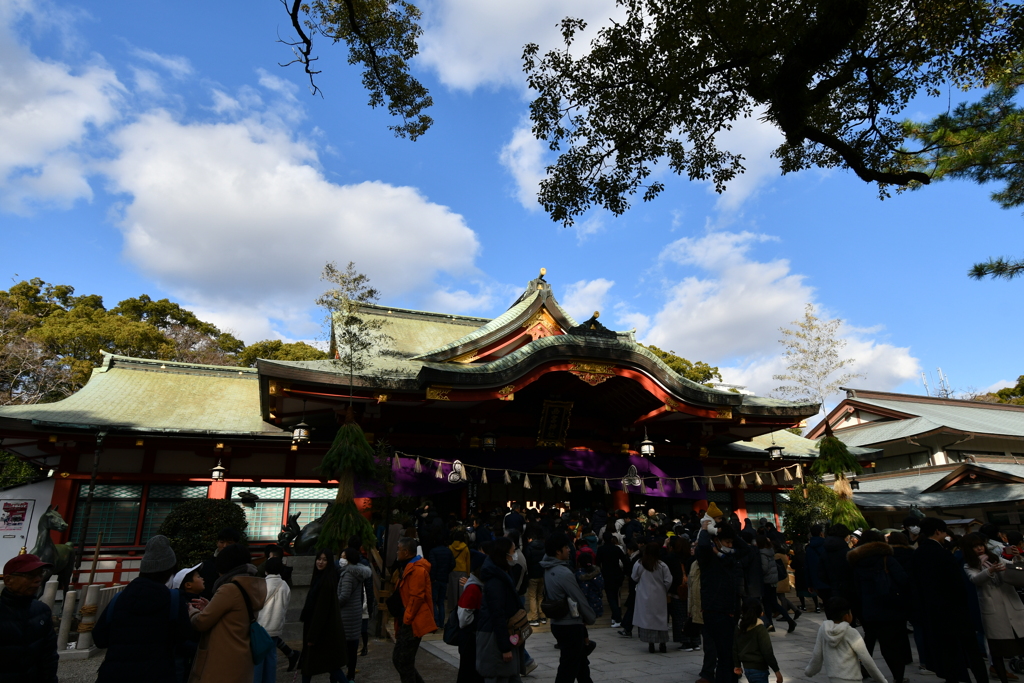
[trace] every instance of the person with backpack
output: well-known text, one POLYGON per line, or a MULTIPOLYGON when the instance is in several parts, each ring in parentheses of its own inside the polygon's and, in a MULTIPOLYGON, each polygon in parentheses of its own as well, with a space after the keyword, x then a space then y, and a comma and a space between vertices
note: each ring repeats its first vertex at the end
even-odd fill
MULTIPOLYGON (((809 589, 815 593, 823 605, 831 596, 831 587, 825 577, 825 549, 824 526, 820 524, 811 526, 808 543, 805 549, 805 562, 809 589)), ((816 599, 815 613, 821 612, 816 599)))
POLYGON ((549 601, 552 605, 565 607, 556 614, 551 614, 551 633, 556 639, 560 655, 554 683, 592 683, 589 666, 588 649, 592 650, 593 643, 588 643, 587 625, 593 624, 597 617, 585 597, 569 565, 570 549, 570 539, 566 534, 556 532, 545 540, 545 556, 541 563, 545 571, 545 590, 549 601))
MULTIPOLYGON (((340 568, 338 587, 338 598, 346 644, 346 656, 348 669, 347 676, 350 681, 354 680, 359 647, 359 641, 362 629, 362 618, 364 601, 364 588, 366 579, 371 577, 372 571, 369 566, 361 564, 361 554, 358 548, 350 547, 344 551, 339 562, 340 568)), ((446 550, 445 546, 438 546, 446 550)))
POLYGON ((213 599, 207 602, 202 598, 189 609, 192 626, 202 634, 189 683, 252 683, 254 676, 254 663, 250 640, 251 614, 255 615, 265 604, 267 593, 266 579, 256 577, 257 569, 251 564, 249 551, 241 544, 230 544, 218 552, 216 559, 216 569, 219 575, 213 586, 213 599))
POLYGON ((459 665, 457 683, 483 683, 483 677, 476 668, 476 615, 482 603, 483 595, 483 582, 478 574, 486 558, 483 553, 475 552, 471 558, 471 572, 464 584, 461 596, 459 597, 456 615, 458 627, 457 642, 459 657, 459 665))
POLYGON ((905 667, 913 661, 906 626, 909 616, 909 577, 895 557, 893 548, 879 531, 869 530, 863 533, 860 542, 847 556, 853 572, 854 582, 868 652, 873 654, 874 642, 878 642, 882 655, 892 675, 892 682, 903 682, 905 667))
MULTIPOLYGON (((778 600, 777 585, 783 576, 787 575, 784 566, 780 567, 775 558, 775 550, 769 538, 765 535, 758 535, 756 541, 761 567, 762 584, 761 597, 764 609, 764 621, 769 632, 774 631, 770 615, 779 609, 778 600)), ((796 621, 784 609, 781 613, 782 620, 788 622, 788 632, 792 633, 796 627, 796 621)))
MULTIPOLYGON (((170 590, 166 585, 177 569, 177 560, 166 536, 158 535, 148 540, 140 566, 139 576, 128 584, 120 594, 114 597, 97 619, 92 633, 96 647, 108 649, 98 672, 97 683, 132 683, 143 680, 159 683, 177 683, 175 661, 178 648, 191 634, 188 612, 177 591, 170 590)), ((252 682, 252 665, 249 659, 248 683, 252 682)))

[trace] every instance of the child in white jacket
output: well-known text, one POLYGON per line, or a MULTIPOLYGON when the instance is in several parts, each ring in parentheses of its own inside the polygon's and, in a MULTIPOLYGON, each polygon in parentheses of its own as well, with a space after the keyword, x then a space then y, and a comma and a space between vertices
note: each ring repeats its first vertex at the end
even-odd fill
POLYGON ((862 683, 861 664, 865 668, 873 679, 879 683, 888 683, 868 652, 861 635, 852 626, 852 612, 849 604, 844 598, 831 598, 825 607, 826 619, 822 624, 817 635, 812 657, 805 670, 805 676, 812 677, 820 671, 823 664, 830 683, 862 683))
POLYGON ((263 608, 259 611, 257 619, 271 637, 280 651, 287 657, 289 662, 287 671, 293 671, 300 656, 300 652, 291 649, 285 642, 281 636, 284 626, 290 598, 290 588, 281 576, 283 561, 278 557, 272 557, 265 562, 267 595, 263 608))

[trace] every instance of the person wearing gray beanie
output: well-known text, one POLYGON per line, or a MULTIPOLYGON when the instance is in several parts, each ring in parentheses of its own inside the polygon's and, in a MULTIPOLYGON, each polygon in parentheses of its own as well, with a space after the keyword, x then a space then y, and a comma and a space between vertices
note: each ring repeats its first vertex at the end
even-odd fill
POLYGON ((162 535, 156 535, 149 539, 146 545, 140 568, 140 573, 147 574, 156 574, 177 569, 177 559, 167 537, 162 535))

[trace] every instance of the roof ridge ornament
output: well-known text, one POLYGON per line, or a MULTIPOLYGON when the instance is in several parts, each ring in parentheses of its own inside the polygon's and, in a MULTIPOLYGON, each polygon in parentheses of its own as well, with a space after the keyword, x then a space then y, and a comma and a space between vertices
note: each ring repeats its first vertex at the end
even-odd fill
POLYGON ((598 321, 600 311, 595 311, 593 316, 583 323, 569 329, 568 334, 577 336, 618 339, 617 332, 610 330, 598 321))

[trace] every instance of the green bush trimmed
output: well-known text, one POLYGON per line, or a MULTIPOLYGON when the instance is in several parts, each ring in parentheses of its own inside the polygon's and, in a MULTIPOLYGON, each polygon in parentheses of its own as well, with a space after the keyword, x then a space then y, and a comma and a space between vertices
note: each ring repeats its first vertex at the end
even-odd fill
POLYGON ((241 507, 237 504, 228 500, 210 499, 194 499, 183 502, 175 507, 161 525, 159 533, 167 536, 178 560, 179 568, 191 567, 198 564, 212 553, 216 546, 217 535, 223 528, 231 528, 238 531, 244 544, 246 540, 245 531, 248 523, 241 507))

